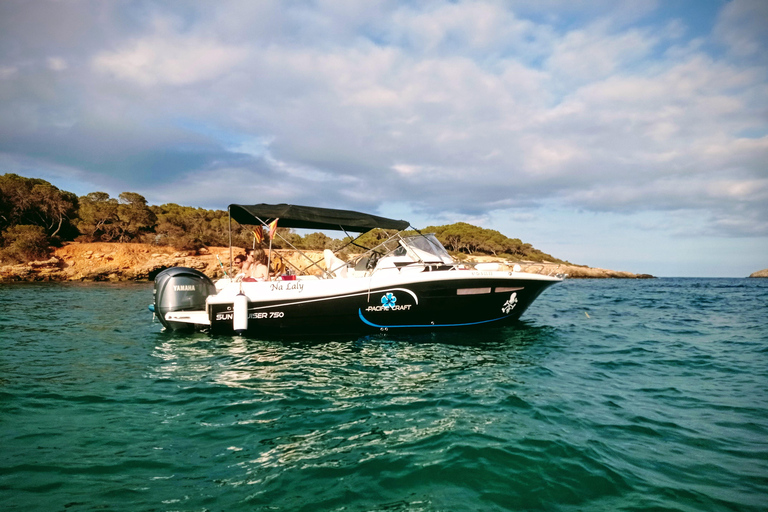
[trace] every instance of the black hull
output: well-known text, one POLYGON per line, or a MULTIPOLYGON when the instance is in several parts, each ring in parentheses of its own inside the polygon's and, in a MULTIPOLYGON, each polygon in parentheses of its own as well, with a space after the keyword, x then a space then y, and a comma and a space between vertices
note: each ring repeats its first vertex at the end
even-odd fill
MULTIPOLYGON (((247 334, 253 336, 271 336, 351 334, 457 329, 481 326, 502 326, 516 321, 537 297, 554 282, 539 280, 458 279, 444 282, 423 282, 379 287, 356 293, 319 298, 249 302, 248 309, 249 318, 247 334)), ((230 304, 210 304, 211 332, 232 334, 234 313, 230 304)))

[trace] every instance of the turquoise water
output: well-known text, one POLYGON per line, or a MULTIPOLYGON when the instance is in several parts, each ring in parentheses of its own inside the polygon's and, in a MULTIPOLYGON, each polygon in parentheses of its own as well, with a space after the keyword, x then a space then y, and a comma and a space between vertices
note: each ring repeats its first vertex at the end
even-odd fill
POLYGON ((514 328, 445 334, 280 341, 223 336, 162 334, 147 311, 152 284, 0 285, 0 502, 3 510, 275 511, 634 510, 723 511, 768 509, 768 280, 726 279, 660 279, 644 281, 570 280, 545 291, 514 328))

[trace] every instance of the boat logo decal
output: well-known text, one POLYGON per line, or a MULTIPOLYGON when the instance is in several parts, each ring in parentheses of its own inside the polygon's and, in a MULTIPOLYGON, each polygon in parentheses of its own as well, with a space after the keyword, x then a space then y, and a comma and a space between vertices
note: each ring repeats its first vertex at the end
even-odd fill
POLYGON ((385 309, 393 308, 396 304, 397 299, 395 295, 390 292, 381 297, 381 301, 382 305, 385 309))
POLYGON ((412 304, 398 305, 397 302, 397 298, 394 293, 390 292, 386 292, 381 298, 381 306, 370 306, 365 310, 369 312, 394 311, 405 311, 411 309, 412 304))
POLYGON ((518 302, 518 300, 516 292, 513 292, 508 300, 504 304, 501 309, 504 314, 508 314, 514 309, 518 302))

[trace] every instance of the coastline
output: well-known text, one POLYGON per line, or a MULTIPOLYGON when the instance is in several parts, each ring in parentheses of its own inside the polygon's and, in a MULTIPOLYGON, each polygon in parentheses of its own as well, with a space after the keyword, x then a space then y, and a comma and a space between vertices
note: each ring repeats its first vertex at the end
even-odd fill
MULTIPOLYGON (((219 259, 227 269, 230 255, 228 247, 212 247, 194 251, 180 251, 171 247, 136 243, 112 243, 104 242, 84 243, 72 242, 54 250, 51 259, 12 265, 0 265, 0 283, 23 282, 49 282, 104 281, 110 282, 133 281, 152 281, 159 272, 168 268, 182 266, 196 269, 214 279, 225 276, 219 259)), ((614 278, 629 279, 652 278, 653 276, 613 270, 555 263, 517 261, 524 272, 548 275, 567 274, 569 278, 614 278)), ((303 267, 306 263, 298 264, 302 257, 291 250, 275 250, 285 259, 303 267)), ((314 261, 323 262, 322 251, 305 251, 314 261)), ((500 261, 496 258, 484 256, 476 258, 479 262, 500 261)))

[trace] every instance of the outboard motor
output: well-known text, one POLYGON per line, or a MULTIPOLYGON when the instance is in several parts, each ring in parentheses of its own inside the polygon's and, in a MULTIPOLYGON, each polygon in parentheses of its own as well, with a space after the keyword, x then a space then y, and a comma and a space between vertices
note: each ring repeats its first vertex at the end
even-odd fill
POLYGON ((155 277, 154 294, 154 311, 165 328, 171 330, 181 330, 194 328, 193 324, 178 322, 170 322, 165 319, 166 313, 180 311, 205 310, 207 296, 217 293, 215 287, 211 279, 198 270, 184 267, 174 267, 163 271, 155 277))

